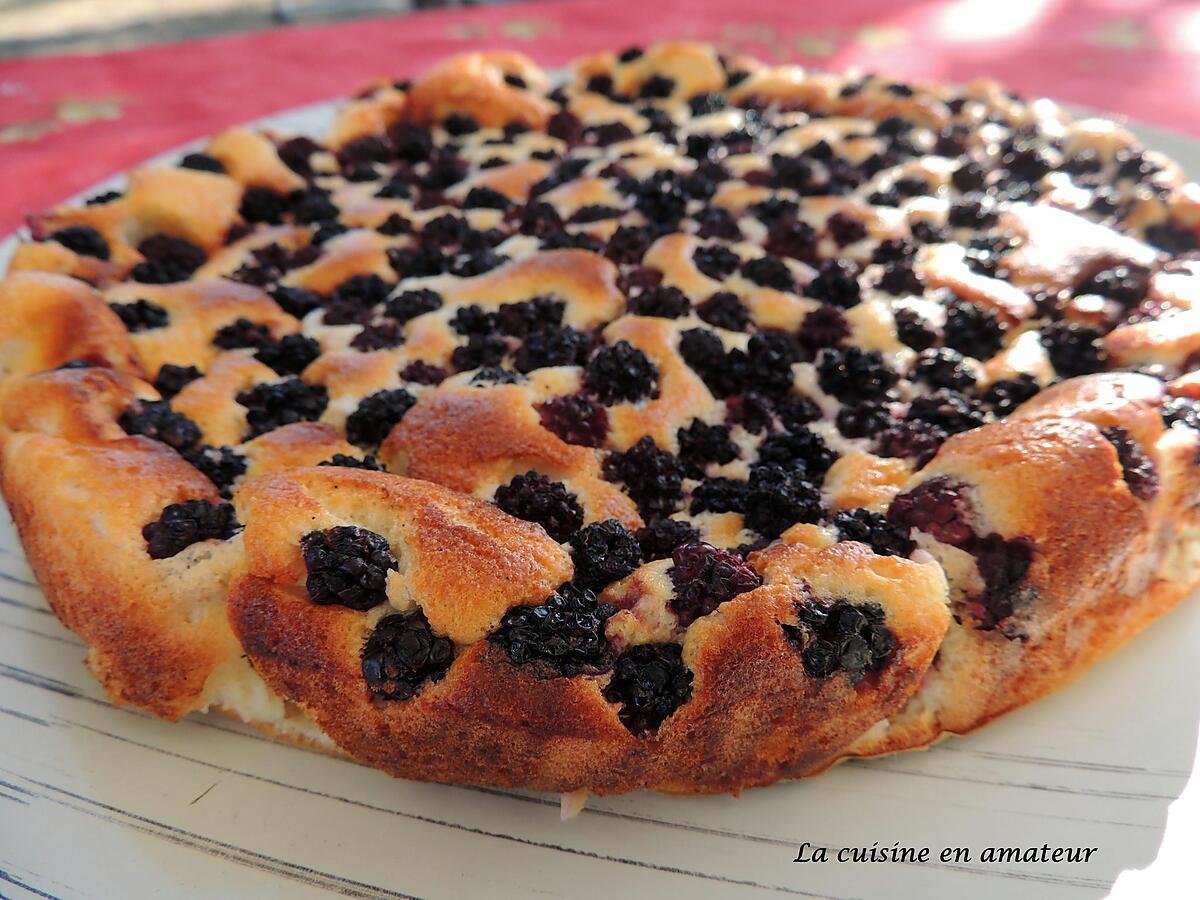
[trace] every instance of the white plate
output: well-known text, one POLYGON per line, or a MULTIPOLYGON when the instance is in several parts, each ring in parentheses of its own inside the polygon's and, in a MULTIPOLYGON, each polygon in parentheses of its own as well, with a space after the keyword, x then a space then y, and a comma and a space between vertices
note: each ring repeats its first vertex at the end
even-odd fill
MULTIPOLYGON (((666 896, 713 897, 784 895, 831 897, 1089 898, 1107 895, 1121 871, 1148 867, 1168 842, 1153 871, 1122 879, 1119 894, 1144 897, 1151 878, 1160 897, 1175 878, 1193 885, 1195 821, 1200 815, 1200 796, 1187 796, 1166 816, 1194 773, 1200 704, 1200 607, 1190 603, 1172 613, 1080 682, 967 738, 949 740, 926 752, 845 764, 816 779, 749 792, 740 798, 676 798, 645 794, 594 800, 577 820, 560 823, 557 797, 521 792, 406 783, 364 767, 278 744, 217 716, 195 716, 172 726, 140 712, 112 707, 81 663, 84 645, 56 621, 35 584, 10 523, 0 522, 0 897, 306 897, 332 893, 366 897, 666 896), (794 863, 804 842, 826 848, 910 846, 932 850, 929 863, 794 863), (979 856, 987 847, 1043 846, 1096 848, 1089 863, 984 863, 979 856), (968 849, 972 862, 940 862, 937 855, 948 846, 968 849)), ((1140 128, 1147 142, 1200 172, 1200 143, 1140 128)), ((335 107, 325 103, 266 120, 280 129, 320 130, 335 107)))

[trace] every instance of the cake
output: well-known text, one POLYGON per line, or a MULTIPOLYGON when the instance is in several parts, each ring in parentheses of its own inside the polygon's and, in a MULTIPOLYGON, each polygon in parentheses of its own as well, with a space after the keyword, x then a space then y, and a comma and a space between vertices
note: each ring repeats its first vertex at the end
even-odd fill
POLYGON ((769 65, 701 43, 671 42, 580 58, 560 77, 509 51, 460 54, 413 81, 379 81, 344 104, 324 137, 234 127, 173 164, 132 171, 124 189, 34 215, 0 286, 0 475, 28 559, 57 617, 89 644, 87 663, 113 700, 173 720, 204 709, 227 713, 273 734, 408 778, 565 792, 736 792, 968 732, 1067 683, 1186 597, 1200 580, 1200 189, 1115 122, 1071 118, 1049 100, 1025 101, 986 81, 951 87, 769 65))

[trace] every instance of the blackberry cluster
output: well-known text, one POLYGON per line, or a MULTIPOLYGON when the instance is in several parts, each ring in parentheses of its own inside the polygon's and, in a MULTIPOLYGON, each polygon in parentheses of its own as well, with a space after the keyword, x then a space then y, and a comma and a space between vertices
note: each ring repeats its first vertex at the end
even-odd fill
POLYGON ((849 261, 835 258, 822 261, 817 265, 817 274, 804 289, 806 295, 836 307, 847 309, 857 305, 861 298, 857 267, 849 261))
POLYGON ((1148 269, 1140 266, 1119 265, 1098 272, 1079 285, 1075 290, 1075 295, 1095 294, 1114 300, 1127 310, 1134 308, 1145 299, 1149 291, 1152 272, 1148 269))
POLYGON ((832 521, 841 541, 855 541, 868 545, 877 555, 908 557, 915 548, 915 543, 910 539, 908 529, 889 522, 885 515, 865 509, 858 508, 838 512, 832 521))
POLYGON ((1102 340, 1102 334, 1096 329, 1075 323, 1055 322, 1042 327, 1040 338, 1057 373, 1066 378, 1104 371, 1107 362, 1102 340))
POLYGON ((358 457, 339 453, 335 453, 331 458, 320 462, 317 466, 331 466, 372 471, 384 471, 383 467, 373 455, 367 454, 362 457, 358 457))
POLYGON ((231 504, 223 502, 215 503, 205 500, 195 499, 168 505, 162 510, 159 519, 144 526, 142 534, 146 541, 148 554, 153 559, 171 558, 192 544, 211 539, 224 540, 232 537, 241 528, 231 504))
POLYGON ((885 363, 879 351, 865 351, 855 345, 845 348, 829 348, 823 351, 817 365, 820 387, 827 393, 846 403, 853 404, 868 400, 883 399, 899 380, 899 375, 885 363))
POLYGON ((637 505, 644 519, 649 521, 669 515, 678 509, 683 500, 682 483, 686 468, 676 456, 656 446, 651 437, 643 436, 636 444, 625 451, 612 453, 603 462, 603 473, 606 480, 624 483, 626 491, 637 505))
POLYGON ((311 385, 293 377, 274 383, 262 383, 236 395, 236 401, 247 409, 247 421, 250 428, 250 437, 254 437, 286 425, 304 421, 315 421, 323 414, 328 404, 328 396, 325 386, 311 385))
POLYGON ((692 260, 697 269, 706 276, 718 281, 723 281, 735 272, 741 263, 739 255, 722 244, 698 245, 692 255, 692 260))
POLYGON ((679 288, 659 285, 645 289, 630 299, 628 303, 628 312, 634 315, 673 319, 685 316, 691 311, 691 303, 679 288))
POLYGON ((434 291, 427 289, 418 289, 405 291, 387 301, 384 310, 384 314, 402 324, 416 317, 438 309, 444 304, 441 295, 434 291))
POLYGON ((200 370, 193 366, 180 366, 165 362, 160 368, 154 379, 153 383, 155 388, 165 400, 170 400, 175 396, 188 384, 202 377, 200 370))
POLYGON ((976 376, 962 354, 948 347, 924 349, 919 355, 914 366, 913 374, 935 388, 943 388, 961 391, 973 387, 976 382, 976 376))
POLYGON ((608 419, 605 407, 583 395, 569 395, 551 399, 537 408, 542 425, 567 443, 590 447, 601 447, 608 433, 608 419))
POLYGON ((709 614, 721 604, 740 594, 753 590, 762 584, 762 579, 741 557, 703 542, 692 542, 675 548, 671 556, 673 564, 667 573, 674 586, 674 595, 668 604, 682 627, 686 627, 698 618, 709 614))
POLYGON ((670 558, 679 546, 700 541, 700 533, 692 524, 683 521, 665 518, 637 530, 635 537, 640 546, 643 560, 649 562, 660 559, 670 558))
POLYGON ((339 605, 360 611, 365 611, 386 602, 387 572, 399 569, 386 538, 379 534, 356 526, 337 526, 332 528, 310 532, 301 539, 301 549, 307 572, 306 586, 311 600, 320 605, 339 605))
POLYGON ((219 490, 223 496, 229 497, 232 484, 247 471, 247 461, 243 456, 228 446, 195 445, 181 450, 181 455, 194 467, 207 477, 219 490))
POLYGON ((1200 401, 1182 397, 1172 397, 1165 400, 1160 410, 1160 415, 1166 427, 1173 427, 1177 422, 1196 430, 1200 430, 1200 401))
POLYGON ((399 373, 401 379, 407 382, 424 385, 438 385, 449 375, 445 369, 420 360, 416 360, 407 364, 399 373))
POLYGON ((758 448, 758 463, 777 463, 803 473, 806 478, 819 482, 837 459, 837 452, 829 448, 821 436, 807 427, 801 426, 793 430, 778 432, 767 437, 758 448))
POLYGON ((572 535, 569 540, 575 568, 574 583, 589 590, 600 591, 609 584, 625 577, 635 571, 642 562, 641 546, 632 534, 616 519, 610 519, 591 524, 572 535))
POLYGON ((885 265, 876 285, 878 289, 893 296, 918 295, 922 293, 924 285, 920 277, 915 271, 911 261, 907 259, 898 261, 890 262, 885 265))
POLYGON ((797 625, 781 624, 787 639, 800 653, 805 673, 811 678, 826 679, 839 672, 846 672, 851 684, 857 685, 868 673, 877 672, 887 663, 897 645, 894 633, 886 626, 883 608, 874 603, 855 605, 841 599, 830 602, 809 601, 796 603, 797 625))
POLYGON ((361 657, 361 671, 372 696, 380 700, 402 701, 412 699, 425 683, 441 681, 454 659, 454 644, 449 638, 434 634, 423 612, 419 610, 413 613, 388 615, 379 620, 363 647, 361 657))
POLYGON ((796 291, 795 277, 790 269, 782 259, 771 255, 748 260, 741 265, 740 270, 742 275, 748 280, 757 285, 785 292, 796 291))
POLYGON ((887 458, 908 458, 914 461, 915 468, 921 469, 931 461, 949 436, 946 431, 935 425, 918 419, 910 419, 887 427, 877 435, 874 451, 877 455, 887 458))
POLYGON ((688 427, 677 429, 677 437, 680 449, 679 456, 682 461, 700 471, 709 463, 724 464, 731 462, 739 456, 739 448, 730 438, 730 427, 726 425, 710 425, 699 419, 694 419, 688 427))
POLYGON ((945 388, 940 388, 931 394, 914 399, 910 405, 907 419, 936 427, 948 435, 956 434, 979 427, 987 423, 988 419, 981 402, 945 388))
POLYGON ((573 328, 544 327, 528 333, 513 359, 513 365, 519 372, 526 373, 546 367, 582 365, 587 357, 592 341, 589 335, 573 328))
POLYGON ((115 312, 130 333, 134 333, 166 327, 169 323, 170 317, 168 311, 161 306, 145 299, 140 298, 130 303, 123 303, 115 302, 108 305, 115 312))
POLYGON ((522 475, 517 475, 509 482, 496 488, 493 502, 504 512, 517 518, 539 524, 554 541, 562 543, 583 526, 584 512, 576 497, 560 482, 552 480, 532 470, 522 475))
POLYGON ((145 258, 133 267, 129 276, 135 281, 151 284, 165 284, 187 280, 208 258, 203 249, 186 239, 163 234, 149 237, 138 244, 137 251, 145 258))
POLYGON ((375 446, 382 443, 393 428, 416 402, 416 398, 403 388, 378 391, 362 399, 355 411, 348 416, 345 427, 348 441, 358 446, 375 446))
POLYGON ((1160 481, 1154 460, 1146 454, 1141 444, 1124 429, 1116 426, 1102 428, 1102 434, 1114 447, 1121 465, 1124 479, 1131 492, 1136 498, 1146 501, 1153 499, 1160 487, 1160 481))
POLYGON ((604 631, 605 622, 617 611, 611 604, 598 604, 594 592, 569 583, 563 585, 542 604, 537 606, 518 606, 505 613, 498 628, 488 639, 504 650, 511 662, 517 665, 532 665, 535 675, 542 678, 571 677, 584 673, 593 674, 607 670, 611 665, 611 653, 604 631))
POLYGON ((1006 379, 993 382, 984 394, 982 399, 993 411, 998 416, 1005 416, 1038 393, 1040 388, 1035 377, 1027 373, 1021 373, 1014 379, 1006 379))
POLYGON ((799 344, 811 355, 815 356, 819 350, 838 346, 851 335, 851 329, 848 320, 840 308, 827 304, 823 304, 807 314, 803 320, 798 335, 799 344))
POLYGON ((323 322, 328 325, 365 324, 370 320, 373 308, 385 301, 390 289, 388 284, 376 273, 353 275, 341 283, 333 292, 325 306, 323 322))
POLYGON ((908 347, 919 352, 934 346, 938 339, 938 334, 931 324, 912 309, 906 308, 901 308, 894 311, 894 318, 899 340, 908 347))
POLYGON ((397 322, 389 320, 364 326, 350 341, 350 347, 361 352, 369 352, 394 348, 400 346, 404 341, 402 328, 397 322))
POLYGON ((281 285, 273 288, 269 291, 270 295, 279 307, 289 314, 299 319, 303 318, 309 313, 321 305, 321 297, 314 292, 303 288, 281 285))
POLYGON ((63 228, 51 233, 47 239, 58 243, 79 255, 92 257, 106 261, 110 259, 111 251, 108 242, 99 231, 90 226, 77 225, 63 228))
POLYGON ((229 350, 241 348, 258 348, 272 341, 272 336, 268 326, 263 323, 257 323, 243 317, 218 329, 213 338, 212 344, 219 348, 229 350))
POLYGON ((927 533, 943 543, 962 548, 966 547, 974 537, 974 531, 970 522, 972 507, 964 486, 945 477, 938 477, 921 483, 911 490, 896 497, 891 504, 887 513, 888 521, 902 528, 913 528, 927 533))
POLYGON ((696 313, 705 322, 716 327, 732 331, 745 331, 752 321, 748 308, 736 294, 724 291, 715 293, 696 307, 696 313))
POLYGON ((965 355, 982 360, 988 359, 1000 350, 1006 328, 994 311, 965 301, 955 299, 947 305, 947 318, 943 332, 945 345, 965 355))
POLYGON ((657 395, 658 369, 643 352, 624 340, 612 345, 600 348, 586 366, 584 378, 584 388, 608 406, 623 401, 635 402, 657 395))
POLYGON ((620 720, 631 733, 640 736, 649 734, 657 730, 658 726, 691 698, 693 675, 682 660, 682 647, 676 643, 664 644, 642 644, 631 647, 617 658, 611 680, 604 690, 605 700, 622 705, 617 714, 620 720))
POLYGON ((118 416, 118 422, 126 433, 132 435, 140 435, 159 441, 177 450, 182 450, 196 444, 202 437, 199 427, 187 416, 174 412, 166 401, 141 400, 118 416))
POLYGON ((745 526, 770 539, 777 538, 792 525, 801 522, 817 522, 823 514, 819 488, 806 478, 803 471, 768 462, 752 468, 745 500, 745 526))

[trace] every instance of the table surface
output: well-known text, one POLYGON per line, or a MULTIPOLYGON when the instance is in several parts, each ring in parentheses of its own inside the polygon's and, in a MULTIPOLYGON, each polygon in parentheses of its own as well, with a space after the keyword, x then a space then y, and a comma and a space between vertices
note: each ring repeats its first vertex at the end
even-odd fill
MULTIPOLYGON (((0 897, 348 896, 635 896, 678 892, 697 897, 789 895, 826 897, 933 896, 1089 898, 1194 896, 1195 843, 1200 834, 1200 781, 1194 777, 1200 710, 1200 609, 1193 603, 1177 611, 1075 685, 966 739, 947 741, 927 752, 845 765, 818 779, 727 798, 670 798, 642 794, 596 801, 573 823, 559 823, 556 798, 525 793, 405 783, 349 763, 275 744, 231 722, 201 715, 174 726, 109 704, 81 664, 84 647, 49 614, 6 519, 0 533, 0 897), (930 864, 793 863, 805 841, 830 848, 910 845, 934 851, 930 864), (1097 847, 1090 864, 988 864, 977 857, 988 846, 1034 846, 1097 847), (966 847, 973 861, 941 863, 936 854, 946 847, 966 847)), ((747 1, 736 28, 700 6, 689 25, 670 4, 642 32, 618 31, 609 9, 591 3, 379 22, 370 42, 357 25, 239 37, 171 49, 179 60, 179 109, 145 79, 172 68, 162 49, 96 58, 0 65, 0 136, 7 117, 73 80, 101 97, 115 85, 143 92, 109 109, 112 119, 77 113, 31 137, 0 143, 7 210, 50 203, 154 152, 266 110, 345 90, 376 71, 409 72, 453 49, 499 39, 552 64, 588 47, 622 45, 668 33, 739 36, 767 5, 747 1), (250 98, 223 64, 253 46, 268 48, 288 75, 250 98), (370 50, 356 61, 344 41, 356 32, 370 50), (295 62, 305 43, 317 60, 306 69, 295 62)), ((796 37, 823 33, 824 25, 760 24, 750 40, 826 52, 826 63, 879 58, 871 67, 904 75, 967 72, 968 54, 937 63, 891 52, 877 35, 872 50, 861 44, 870 16, 889 16, 879 4, 850 1, 838 5, 859 24, 828 31, 824 48, 796 37)), ((1043 75, 1027 72, 1025 88, 1103 107, 1130 92, 1070 94, 1043 75)), ((1146 139, 1200 172, 1200 145, 1152 132, 1146 139)), ((1148 117, 1200 133, 1184 116, 1192 98, 1173 111, 1147 104, 1148 117)), ((1177 59, 1164 66, 1195 67, 1195 62, 1177 59)))

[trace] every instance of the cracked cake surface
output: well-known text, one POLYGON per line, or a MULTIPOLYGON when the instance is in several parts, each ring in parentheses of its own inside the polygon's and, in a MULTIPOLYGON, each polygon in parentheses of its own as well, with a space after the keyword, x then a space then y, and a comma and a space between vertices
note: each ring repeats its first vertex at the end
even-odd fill
POLYGON ((562 791, 734 792, 969 731, 1068 682, 1191 592, 1200 527, 1200 190, 1171 162, 1110 121, 1070 118, 1048 100, 1025 101, 984 80, 957 87, 770 65, 705 44, 673 42, 581 58, 560 78, 513 51, 461 54, 411 81, 373 83, 341 107, 327 135, 294 135, 234 127, 173 164, 132 171, 124 190, 35 214, 0 286, 0 485, 54 613, 89 644, 88 664, 113 698, 171 719, 210 708, 402 777, 562 791))

